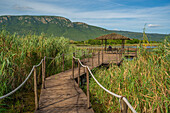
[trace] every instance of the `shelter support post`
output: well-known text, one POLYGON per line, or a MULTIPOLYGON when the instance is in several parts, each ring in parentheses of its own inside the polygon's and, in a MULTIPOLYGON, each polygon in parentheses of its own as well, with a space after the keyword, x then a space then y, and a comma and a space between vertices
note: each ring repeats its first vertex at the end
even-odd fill
POLYGON ((124 48, 125 40, 122 40, 122 51, 124 48))
POLYGON ((104 58, 103 53, 103 39, 102 42, 102 64, 103 62, 103 56, 104 58))
POLYGON ((107 39, 105 39, 105 53, 107 49, 107 39))

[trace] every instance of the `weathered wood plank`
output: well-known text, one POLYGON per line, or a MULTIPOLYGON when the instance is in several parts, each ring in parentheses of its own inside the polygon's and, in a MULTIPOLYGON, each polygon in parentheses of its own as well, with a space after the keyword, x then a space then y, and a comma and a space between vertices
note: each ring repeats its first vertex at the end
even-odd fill
MULTIPOLYGON (((84 74, 84 68, 80 68, 80 73, 78 70, 79 68, 77 67, 78 68, 74 68, 74 73, 73 72, 72 74, 72 69, 68 70, 65 71, 55 75, 46 78, 45 84, 46 88, 41 90, 39 105, 39 110, 36 111, 36 113, 79 113, 92 113, 94 112, 92 108, 90 108, 88 109, 87 97, 80 87, 78 87, 78 85, 72 77, 73 73, 74 75, 74 78, 76 78, 80 75, 84 74)), ((84 65, 88 65, 90 68, 99 66, 98 61, 98 55, 94 55, 96 56, 93 56, 93 67, 92 64, 92 58, 89 59, 89 61, 88 63, 88 58, 83 60, 84 61, 83 63, 84 65)), ((103 63, 108 63, 112 62, 113 63, 117 63, 116 56, 116 54, 105 54, 104 52, 103 63)), ((102 58, 100 58, 100 62, 102 62, 102 58)))

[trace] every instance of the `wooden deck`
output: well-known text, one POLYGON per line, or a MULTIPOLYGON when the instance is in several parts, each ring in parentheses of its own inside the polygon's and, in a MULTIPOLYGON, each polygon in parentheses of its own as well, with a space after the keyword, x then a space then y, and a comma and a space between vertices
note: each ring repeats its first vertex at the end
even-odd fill
MULTIPOLYGON (((46 88, 41 90, 40 98, 39 103, 39 110, 35 111, 35 113, 92 113, 94 112, 92 108, 87 109, 87 99, 86 94, 82 91, 81 87, 80 89, 75 81, 76 80, 71 79, 72 74, 72 70, 71 69, 64 72, 46 78, 45 83, 46 88)), ((116 56, 116 54, 105 54, 107 53, 104 54, 103 63, 108 63, 112 62, 113 63, 117 63, 116 56)), ((97 66, 101 65, 102 62, 100 54, 100 64, 98 64, 98 57, 96 54, 93 58, 94 63, 93 67, 97 67, 97 66)), ((84 65, 88 65, 92 70, 92 62, 91 64, 92 59, 90 58, 88 63, 88 59, 82 60, 84 61, 84 65)), ((75 68, 74 71, 74 77, 75 79, 78 75, 78 68, 75 68)), ((82 75, 84 72, 84 68, 81 67, 80 75, 82 75)))

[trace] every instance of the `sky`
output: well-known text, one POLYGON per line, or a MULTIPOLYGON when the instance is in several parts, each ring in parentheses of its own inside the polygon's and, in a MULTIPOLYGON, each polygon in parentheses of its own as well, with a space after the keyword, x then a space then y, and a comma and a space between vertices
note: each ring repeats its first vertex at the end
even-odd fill
POLYGON ((0 0, 0 16, 7 15, 42 15, 57 16, 61 16, 69 19, 74 22, 83 22, 92 25, 105 28, 105 29, 112 30, 118 30, 127 31, 142 32, 145 25, 146 23, 146 32, 149 33, 156 33, 169 34, 170 32, 170 0, 0 0))

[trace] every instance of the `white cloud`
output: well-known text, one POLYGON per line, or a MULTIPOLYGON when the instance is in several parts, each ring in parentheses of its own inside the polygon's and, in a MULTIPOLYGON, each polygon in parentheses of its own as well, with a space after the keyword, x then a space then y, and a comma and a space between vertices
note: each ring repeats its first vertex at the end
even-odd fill
POLYGON ((21 6, 16 4, 16 5, 13 6, 14 9, 23 11, 26 10, 32 10, 32 8, 27 6, 21 6))
POLYGON ((115 29, 112 30, 119 31, 119 29, 117 29, 115 28, 115 29))
MULTIPOLYGON (((115 9, 114 8, 109 10, 99 10, 89 11, 89 9, 86 10, 88 11, 81 11, 81 9, 76 7, 75 8, 65 7, 60 6, 62 5, 53 4, 49 2, 48 3, 44 2, 29 0, 31 1, 23 0, 18 0, 17 5, 15 0, 11 0, 11 3, 15 4, 15 7, 13 7, 17 10, 28 10, 33 11, 30 13, 37 14, 41 14, 39 15, 46 14, 52 15, 50 14, 56 15, 60 15, 71 18, 92 18, 102 19, 117 18, 134 18, 149 19, 154 19, 155 21, 156 17, 158 19, 165 17, 170 11, 170 6, 157 7, 149 8, 143 8, 125 7, 123 9, 123 7, 115 9)), ((68 0, 64 0, 66 1, 68 0)))
POLYGON ((156 24, 148 24, 148 27, 160 27, 160 25, 156 24))
MULTIPOLYGON (((83 0, 73 0, 73 2, 69 2, 69 0, 65 0, 63 1, 68 2, 67 7, 60 4, 56 4, 61 0, 48 0, 50 1, 42 0, 41 2, 38 0, 16 0, 6 0, 2 0, 3 2, 5 7, 1 8, 2 4, 0 4, 0 11, 1 9, 0 15, 4 14, 8 14, 33 15, 49 15, 62 16, 71 19, 72 21, 76 21, 85 22, 85 23, 94 25, 107 28, 108 29, 112 29, 117 28, 120 30, 134 30, 139 31, 143 28, 145 23, 157 23, 155 24, 149 24, 148 27, 151 28, 156 28, 152 30, 154 30, 165 29, 166 31, 170 29, 169 24, 170 26, 170 20, 169 22, 170 14, 170 5, 158 7, 149 7, 149 8, 125 6, 126 7, 114 7, 118 5, 120 5, 115 3, 113 7, 114 8, 109 8, 109 10, 101 10, 97 9, 89 10, 92 8, 85 7, 87 8, 81 7, 83 8, 77 7, 72 7, 72 5, 75 1, 78 4, 82 4, 86 5, 92 2, 91 0, 87 0, 87 2, 83 0), (159 27, 160 25, 164 27, 159 27), (9 8, 12 7, 12 9, 9 8)), ((90 6, 94 7, 93 6, 95 1, 110 1, 108 0, 94 0, 93 2, 90 6)))

